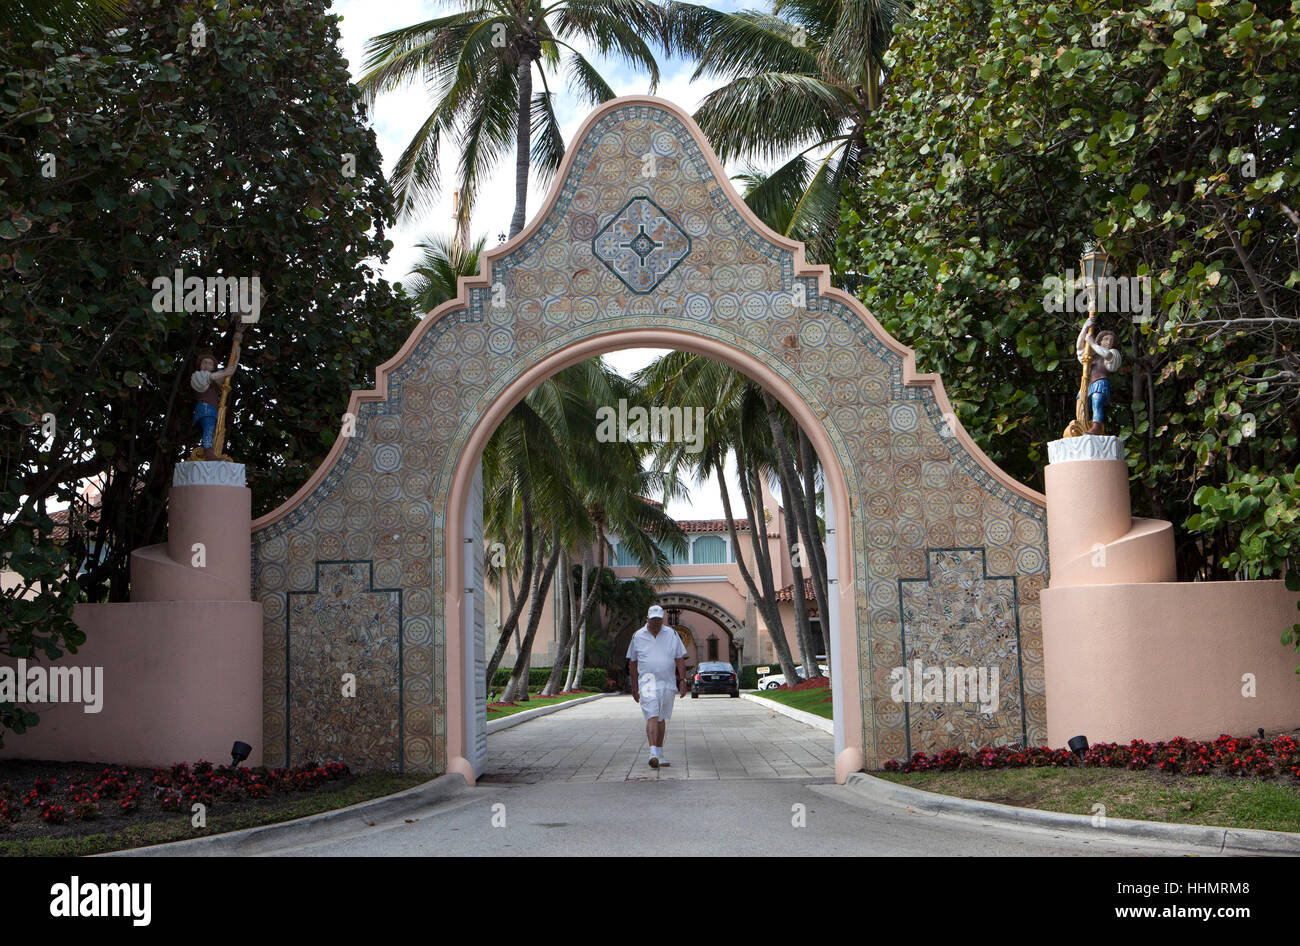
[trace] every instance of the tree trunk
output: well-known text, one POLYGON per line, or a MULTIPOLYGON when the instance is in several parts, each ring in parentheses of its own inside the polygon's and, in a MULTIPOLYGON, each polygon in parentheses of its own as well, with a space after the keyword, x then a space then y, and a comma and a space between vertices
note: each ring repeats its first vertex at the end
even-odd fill
POLYGON ((829 618, 830 620, 828 578, 825 551, 817 525, 816 504, 816 458, 810 441, 805 432, 799 427, 801 459, 804 470, 803 498, 804 504, 805 547, 813 575, 813 586, 819 614, 823 645, 828 671, 833 667, 830 639, 829 618))
MULTIPOLYGON (((597 594, 601 574, 605 566, 603 527, 598 527, 598 537, 600 550, 593 581, 589 582, 585 572, 583 580, 583 596, 578 615, 575 633, 568 641, 569 648, 581 648, 585 656, 585 627, 597 594)), ((571 688, 571 678, 566 684, 566 689, 571 688)), ((563 659, 567 660, 570 651, 566 651, 563 659)), ((561 662, 557 656, 557 664, 561 662)))
POLYGON ((515 191, 516 202, 509 233, 511 239, 522 230, 525 222, 531 146, 531 104, 532 92, 531 57, 525 52, 521 57, 518 68, 518 87, 519 91, 515 191))
POLYGON ((577 642, 577 658, 574 670, 573 680, 567 689, 573 690, 581 690, 585 666, 587 632, 585 625, 579 628, 579 636, 577 642))
MULTIPOLYGON (((501 661, 512 631, 517 630, 519 620, 533 573, 533 529, 531 503, 530 495, 525 491, 521 499, 524 534, 522 563, 523 570, 520 582, 520 596, 518 600, 514 599, 513 583, 509 585, 512 601, 511 611, 501 628, 501 632, 494 652, 485 672, 485 681, 489 690, 495 672, 501 661)), ((508 563, 502 566, 508 570, 508 563)))
MULTIPOLYGON (((797 542, 804 531, 800 526, 801 491, 795 478, 789 447, 774 398, 765 389, 762 394, 779 459, 778 475, 783 493, 782 507, 786 526, 786 534, 797 542)), ((811 647, 811 633, 806 603, 803 568, 798 559, 808 557, 806 552, 803 556, 791 555, 793 585, 792 594, 803 665, 808 679, 822 675, 811 647)), ((787 677, 787 685, 797 682, 787 677)))
MULTIPOLYGON (((765 606, 763 596, 759 591, 753 577, 740 554, 740 545, 737 533, 728 490, 725 480, 723 464, 720 459, 715 459, 715 471, 719 484, 729 535, 735 555, 736 563, 751 597, 768 626, 770 633, 774 625, 768 618, 768 610, 765 606)), ((787 668, 792 674, 794 666, 787 649, 777 645, 777 651, 785 673, 787 668)), ((751 540, 756 537, 756 522, 751 514, 751 540)), ((760 567, 760 560, 756 553, 755 560, 756 569, 760 567)), ((781 643, 785 643, 783 629, 780 629, 781 643)), ((779 613, 776 627, 780 627, 779 613)), ((742 493, 745 491, 742 478, 742 493)), ((738 673, 744 668, 737 667, 738 673)), ((758 659, 757 653, 754 659, 758 659)))
POLYGON ((743 450, 737 448, 737 465, 742 496, 751 528, 751 540, 755 557, 755 566, 762 588, 762 594, 757 597, 755 603, 766 624, 784 674, 788 680, 796 680, 795 665, 784 631, 784 627, 776 600, 771 561, 767 547, 766 526, 762 516, 757 513, 750 481, 755 474, 749 467, 743 450))
MULTIPOLYGON (((528 662, 524 655, 523 641, 519 636, 516 625, 516 655, 511 674, 508 679, 500 700, 508 702, 518 695, 517 689, 514 685, 519 669, 519 662, 523 659, 525 674, 524 699, 527 700, 528 662)), ((539 590, 543 572, 542 562, 547 556, 548 545, 544 541, 537 551, 537 561, 533 569, 532 586, 527 590, 530 618, 538 610, 539 590)))
MULTIPOLYGON (((580 688, 583 664, 585 659, 585 648, 586 628, 575 609, 575 623, 574 632, 576 636, 571 655, 568 680, 566 680, 565 689, 571 691, 580 688)), ((599 580, 599 573, 593 574, 588 557, 584 556, 582 579, 579 600, 585 604, 589 596, 594 593, 592 578, 599 580)))
POLYGON ((560 542, 557 535, 555 549, 551 555, 540 577, 538 587, 535 592, 527 630, 509 682, 501 700, 506 701, 526 702, 528 698, 528 674, 532 647, 544 608, 544 602, 561 554, 560 542))
POLYGON ((560 572, 564 579, 561 589, 560 635, 553 658, 548 680, 541 691, 540 696, 551 696, 556 694, 560 677, 566 662, 564 655, 570 651, 573 619, 572 571, 569 553, 567 547, 562 554, 559 567, 560 572))
MULTIPOLYGON (((571 582, 569 586, 570 614, 570 640, 573 640, 572 634, 576 634, 578 603, 585 599, 589 567, 586 555, 584 555, 582 565, 580 594, 575 602, 571 582)), ((576 649, 571 642, 569 649, 569 657, 563 691, 573 690, 572 683, 577 656, 576 649)))

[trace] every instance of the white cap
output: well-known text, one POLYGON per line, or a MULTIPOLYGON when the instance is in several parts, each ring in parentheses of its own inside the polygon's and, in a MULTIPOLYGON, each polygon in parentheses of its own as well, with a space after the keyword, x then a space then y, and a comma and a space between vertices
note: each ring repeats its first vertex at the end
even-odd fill
POLYGON ((657 605, 652 605, 647 612, 647 619, 654 618, 665 618, 665 613, 663 608, 657 605))

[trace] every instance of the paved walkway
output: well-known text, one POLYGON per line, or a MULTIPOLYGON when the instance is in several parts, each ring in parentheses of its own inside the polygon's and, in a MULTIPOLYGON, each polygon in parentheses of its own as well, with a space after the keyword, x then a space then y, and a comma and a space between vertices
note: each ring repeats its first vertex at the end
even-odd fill
POLYGON ((992 855, 1204 854, 1209 852, 1165 844, 984 822, 981 818, 928 814, 903 805, 869 800, 833 780, 831 736, 754 703, 722 697, 679 700, 669 725, 666 753, 673 766, 659 771, 649 769, 640 709, 629 696, 613 696, 538 718, 488 737, 489 760, 476 789, 431 807, 374 823, 361 820, 322 831, 319 837, 261 851, 272 856, 625 855, 992 855))
POLYGON ((677 699, 667 729, 665 756, 672 765, 657 770, 649 767, 643 715, 630 695, 615 695, 536 719, 488 737, 488 758, 480 783, 533 783, 541 781, 608 782, 655 780, 755 778, 834 778, 833 741, 831 735, 769 710, 754 702, 722 696, 677 699))

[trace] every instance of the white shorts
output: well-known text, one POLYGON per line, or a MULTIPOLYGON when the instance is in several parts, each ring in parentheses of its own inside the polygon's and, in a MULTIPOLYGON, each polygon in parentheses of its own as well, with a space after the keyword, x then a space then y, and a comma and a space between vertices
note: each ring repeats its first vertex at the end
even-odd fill
POLYGON ((644 717, 647 721, 654 717, 666 721, 670 719, 677 690, 675 686, 664 683, 648 675, 642 677, 639 683, 640 705, 644 717))

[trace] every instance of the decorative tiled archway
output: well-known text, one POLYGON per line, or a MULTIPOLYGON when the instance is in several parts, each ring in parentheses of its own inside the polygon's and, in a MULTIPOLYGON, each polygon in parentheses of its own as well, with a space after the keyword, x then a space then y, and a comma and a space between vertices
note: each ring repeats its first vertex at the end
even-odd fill
POLYGON ((395 357, 377 370, 376 389, 351 396, 355 433, 340 437, 316 474, 284 505, 254 523, 254 594, 263 602, 266 621, 265 757, 296 762, 327 745, 352 765, 473 773, 475 627, 481 627, 481 577, 474 566, 472 524, 463 520, 481 447, 509 405, 549 373, 589 355, 638 344, 698 351, 732 363, 777 395, 807 429, 825 466, 835 513, 836 705, 841 766, 874 765, 910 751, 978 741, 1043 742, 1047 735, 1038 593, 1047 583, 1044 498, 996 469, 958 424, 936 375, 917 375, 912 357, 855 299, 830 285, 826 268, 806 264, 802 246, 768 231, 743 205, 694 122, 676 106, 657 98, 616 99, 597 108, 574 138, 545 207, 517 238, 487 254, 482 276, 461 282, 461 296, 427 315, 395 357), (1013 666, 1018 679, 1002 681, 1002 713, 992 725, 972 707, 934 704, 906 708, 891 698, 890 670, 903 664, 1013 666), (392 712, 363 711, 340 694, 339 679, 359 664, 358 687, 392 712), (971 571, 978 551, 980 580, 971 571))

